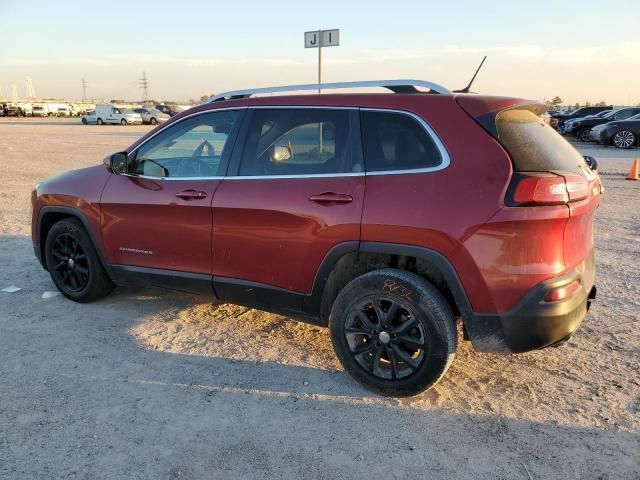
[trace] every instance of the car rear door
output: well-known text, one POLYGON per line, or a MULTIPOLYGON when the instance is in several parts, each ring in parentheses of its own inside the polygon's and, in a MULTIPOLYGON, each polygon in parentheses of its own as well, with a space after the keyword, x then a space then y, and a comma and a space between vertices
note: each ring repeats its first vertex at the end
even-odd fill
POLYGON ((234 150, 229 173, 216 192, 213 203, 213 273, 216 292, 222 300, 261 306, 259 294, 265 291, 304 294, 312 291, 315 276, 323 259, 334 246, 352 244, 356 249, 360 236, 360 225, 365 185, 356 109, 306 108, 302 107, 276 108, 251 108, 243 126, 242 139, 234 150))
POLYGON ((244 110, 227 110, 203 112, 186 117, 162 130, 131 152, 130 174, 111 176, 104 190, 101 201, 102 237, 108 262, 127 270, 161 274, 160 270, 203 275, 210 280, 211 270, 211 202, 225 172, 242 115, 244 110))

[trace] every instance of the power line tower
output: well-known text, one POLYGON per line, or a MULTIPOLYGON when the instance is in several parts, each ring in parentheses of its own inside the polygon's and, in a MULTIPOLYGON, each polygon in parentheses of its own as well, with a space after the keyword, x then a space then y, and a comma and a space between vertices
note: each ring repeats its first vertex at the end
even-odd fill
POLYGON ((17 86, 14 84, 11 85, 12 93, 12 101, 14 102, 18 102, 18 93, 17 86))
POLYGON ((27 98, 28 100, 32 100, 36 98, 32 80, 30 77, 26 77, 27 98))
POLYGON ((148 102, 149 98, 149 83, 146 74, 146 72, 143 72, 142 78, 139 79, 139 83, 140 87, 143 91, 143 100, 145 103, 148 102))
POLYGON ((82 102, 83 104, 86 103, 86 94, 88 86, 88 82, 86 79, 82 78, 81 80, 82 92, 83 90, 82 98, 82 102))

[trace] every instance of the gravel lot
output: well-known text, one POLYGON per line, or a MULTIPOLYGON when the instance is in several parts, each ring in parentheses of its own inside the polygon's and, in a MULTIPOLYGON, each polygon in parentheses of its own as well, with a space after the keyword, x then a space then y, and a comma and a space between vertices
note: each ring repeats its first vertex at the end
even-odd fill
POLYGON ((32 254, 29 193, 38 181, 60 171, 96 164, 107 154, 130 144, 149 127, 83 126, 75 119, 0 119, 0 288, 14 284, 23 290, 0 295, 0 479, 115 478, 183 479, 202 478, 384 478, 569 479, 640 479, 640 183, 623 180, 632 158, 640 158, 640 150, 625 152, 602 147, 583 149, 600 160, 606 193, 596 220, 598 298, 578 333, 563 347, 514 356, 477 354, 462 341, 454 364, 440 384, 426 394, 399 401, 378 396, 360 387, 342 370, 333 355, 327 331, 262 312, 224 304, 204 304, 196 298, 152 289, 117 289, 110 297, 89 305, 74 304, 60 296, 43 300, 42 293, 55 288, 32 254))

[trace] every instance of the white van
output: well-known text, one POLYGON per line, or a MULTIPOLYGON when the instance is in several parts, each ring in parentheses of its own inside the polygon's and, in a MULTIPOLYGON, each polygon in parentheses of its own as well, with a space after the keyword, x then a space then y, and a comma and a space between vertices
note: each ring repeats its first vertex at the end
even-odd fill
POLYGON ((49 111, 48 106, 46 103, 34 103, 32 106, 32 116, 37 117, 44 117, 49 115, 49 111))
POLYGON ((96 115, 96 122, 98 125, 107 124, 120 124, 124 125, 131 124, 142 124, 142 117, 138 114, 130 112, 125 112, 125 108, 117 107, 111 104, 104 104, 100 105, 96 105, 95 113, 96 115))

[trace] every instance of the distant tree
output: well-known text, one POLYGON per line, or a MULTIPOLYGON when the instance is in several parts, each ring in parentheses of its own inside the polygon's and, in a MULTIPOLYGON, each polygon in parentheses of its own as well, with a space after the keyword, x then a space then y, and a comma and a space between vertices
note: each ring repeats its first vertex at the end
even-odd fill
POLYGON ((560 96, 556 96, 552 98, 550 102, 549 102, 552 107, 556 108, 562 105, 563 101, 560 96))
POLYGON ((200 103, 203 103, 207 101, 210 97, 211 96, 206 95, 202 95, 199 100, 200 100, 200 103))
POLYGON ((605 101, 601 101, 597 103, 594 105, 598 107, 603 107, 607 106, 606 102, 605 101))
POLYGON ((113 99, 109 101, 109 103, 120 104, 128 103, 125 100, 121 99, 113 99))
POLYGON ((592 106, 591 102, 587 101, 586 103, 585 101, 585 107, 590 107, 592 106))

